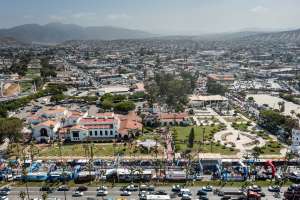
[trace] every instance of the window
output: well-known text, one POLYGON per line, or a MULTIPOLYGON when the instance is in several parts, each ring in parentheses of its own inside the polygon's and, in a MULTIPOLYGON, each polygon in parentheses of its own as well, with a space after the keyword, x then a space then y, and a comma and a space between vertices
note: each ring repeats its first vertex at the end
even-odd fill
POLYGON ((113 135, 113 131, 111 129, 110 134, 111 135, 113 135))
POLYGON ((73 131, 72 134, 73 134, 73 138, 79 138, 79 131, 73 131))
POLYGON ((89 131, 89 135, 92 136, 92 131, 89 131))
POLYGON ((102 130, 100 130, 100 136, 102 136, 103 132, 102 134, 102 130))
POLYGON ((97 130, 94 132, 95 134, 96 137, 98 133, 97 130))
POLYGON ((107 136, 108 135, 108 131, 106 129, 105 131, 105 135, 107 136))

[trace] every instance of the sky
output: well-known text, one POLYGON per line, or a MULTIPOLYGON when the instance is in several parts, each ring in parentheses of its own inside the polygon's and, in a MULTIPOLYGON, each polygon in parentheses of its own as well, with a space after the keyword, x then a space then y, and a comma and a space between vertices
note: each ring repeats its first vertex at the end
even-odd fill
POLYGON ((33 23, 44 24, 52 22, 70 23, 85 26, 115 26, 133 29, 138 29, 160 34, 194 34, 224 32, 240 31, 247 30, 279 30, 300 28, 300 0, 0 0, 0 28, 7 28, 23 24, 33 23))

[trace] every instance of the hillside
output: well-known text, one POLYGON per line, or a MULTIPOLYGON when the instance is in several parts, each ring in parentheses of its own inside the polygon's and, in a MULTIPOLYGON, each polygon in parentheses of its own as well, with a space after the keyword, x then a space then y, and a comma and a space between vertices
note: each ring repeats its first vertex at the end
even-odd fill
POLYGON ((32 24, 28 24, 22 25, 7 29, 0 29, 0 37, 11 37, 23 42, 30 43, 60 43, 69 40, 104 40, 127 39, 136 39, 152 37, 153 34, 138 30, 134 30, 115 27, 104 26, 98 27, 82 27, 77 25, 71 24, 53 23, 44 25, 32 24))

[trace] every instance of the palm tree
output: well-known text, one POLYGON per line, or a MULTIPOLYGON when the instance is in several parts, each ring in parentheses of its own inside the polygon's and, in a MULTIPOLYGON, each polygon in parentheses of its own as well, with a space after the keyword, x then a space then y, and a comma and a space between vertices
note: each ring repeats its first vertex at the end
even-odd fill
POLYGON ((295 110, 291 110, 290 112, 292 116, 293 118, 295 114, 295 110))
POLYGON ((27 175, 28 175, 25 163, 26 159, 24 150, 25 150, 24 148, 22 152, 23 156, 23 161, 22 170, 22 174, 24 178, 23 180, 25 181, 26 191, 28 199, 28 200, 30 199, 28 186, 27 181, 27 175))
POLYGON ((131 180, 131 184, 133 184, 133 179, 135 172, 135 168, 134 167, 130 167, 129 170, 130 175, 131 177, 130 176, 131 180))
MULTIPOLYGON (((65 163, 63 162, 62 155, 62 151, 61 146, 62 148, 62 142, 60 142, 62 141, 58 142, 58 145, 60 157, 63 169, 62 175, 63 177, 63 183, 65 186, 66 179, 67 173, 66 175, 65 168, 65 163)), ((64 189, 64 196, 65 200, 66 200, 66 192, 64 189)))
POLYGON ((90 153, 89 168, 90 180, 92 183, 92 179, 91 172, 93 168, 93 159, 94 155, 93 150, 93 146, 94 146, 92 142, 90 145, 90 153))
POLYGON ((54 134, 53 129, 54 131, 54 126, 52 123, 50 126, 51 133, 50 137, 51 145, 52 143, 54 138, 54 134))
POLYGON ((291 159, 293 159, 294 155, 293 156, 292 152, 286 152, 285 157, 285 167, 284 172, 287 173, 288 168, 288 164, 291 159))
POLYGON ((48 193, 46 192, 45 191, 42 195, 42 200, 46 200, 48 196, 48 193))
POLYGON ((29 191, 27 181, 27 175, 28 175, 25 164, 25 159, 22 167, 22 173, 24 177, 25 184, 27 196, 28 199, 30 199, 29 195, 29 191))
POLYGON ((140 189, 141 183, 141 177, 142 179, 141 175, 143 174, 143 169, 141 168, 137 168, 135 171, 138 173, 139 177, 139 197, 140 195, 140 191, 141 193, 140 189))
POLYGON ((24 191, 20 191, 19 196, 22 200, 25 200, 26 196, 26 193, 24 191))

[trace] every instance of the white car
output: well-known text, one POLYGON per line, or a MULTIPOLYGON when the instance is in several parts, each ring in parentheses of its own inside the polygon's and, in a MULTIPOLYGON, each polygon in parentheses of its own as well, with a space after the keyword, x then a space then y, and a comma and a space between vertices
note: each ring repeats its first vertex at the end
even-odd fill
POLYGON ((77 191, 75 191, 72 196, 75 197, 82 197, 83 196, 83 192, 77 191))
POLYGON ((106 186, 102 185, 103 186, 99 186, 97 189, 97 191, 101 190, 105 190, 105 192, 108 188, 106 186))
POLYGON ((190 195, 186 193, 185 192, 182 196, 181 200, 192 200, 192 199, 191 195, 190 195))
POLYGON ((123 190, 121 194, 119 195, 124 196, 130 196, 131 194, 131 192, 126 190, 123 190))
POLYGON ((97 196, 105 196, 109 193, 105 190, 98 190, 97 192, 97 196))

